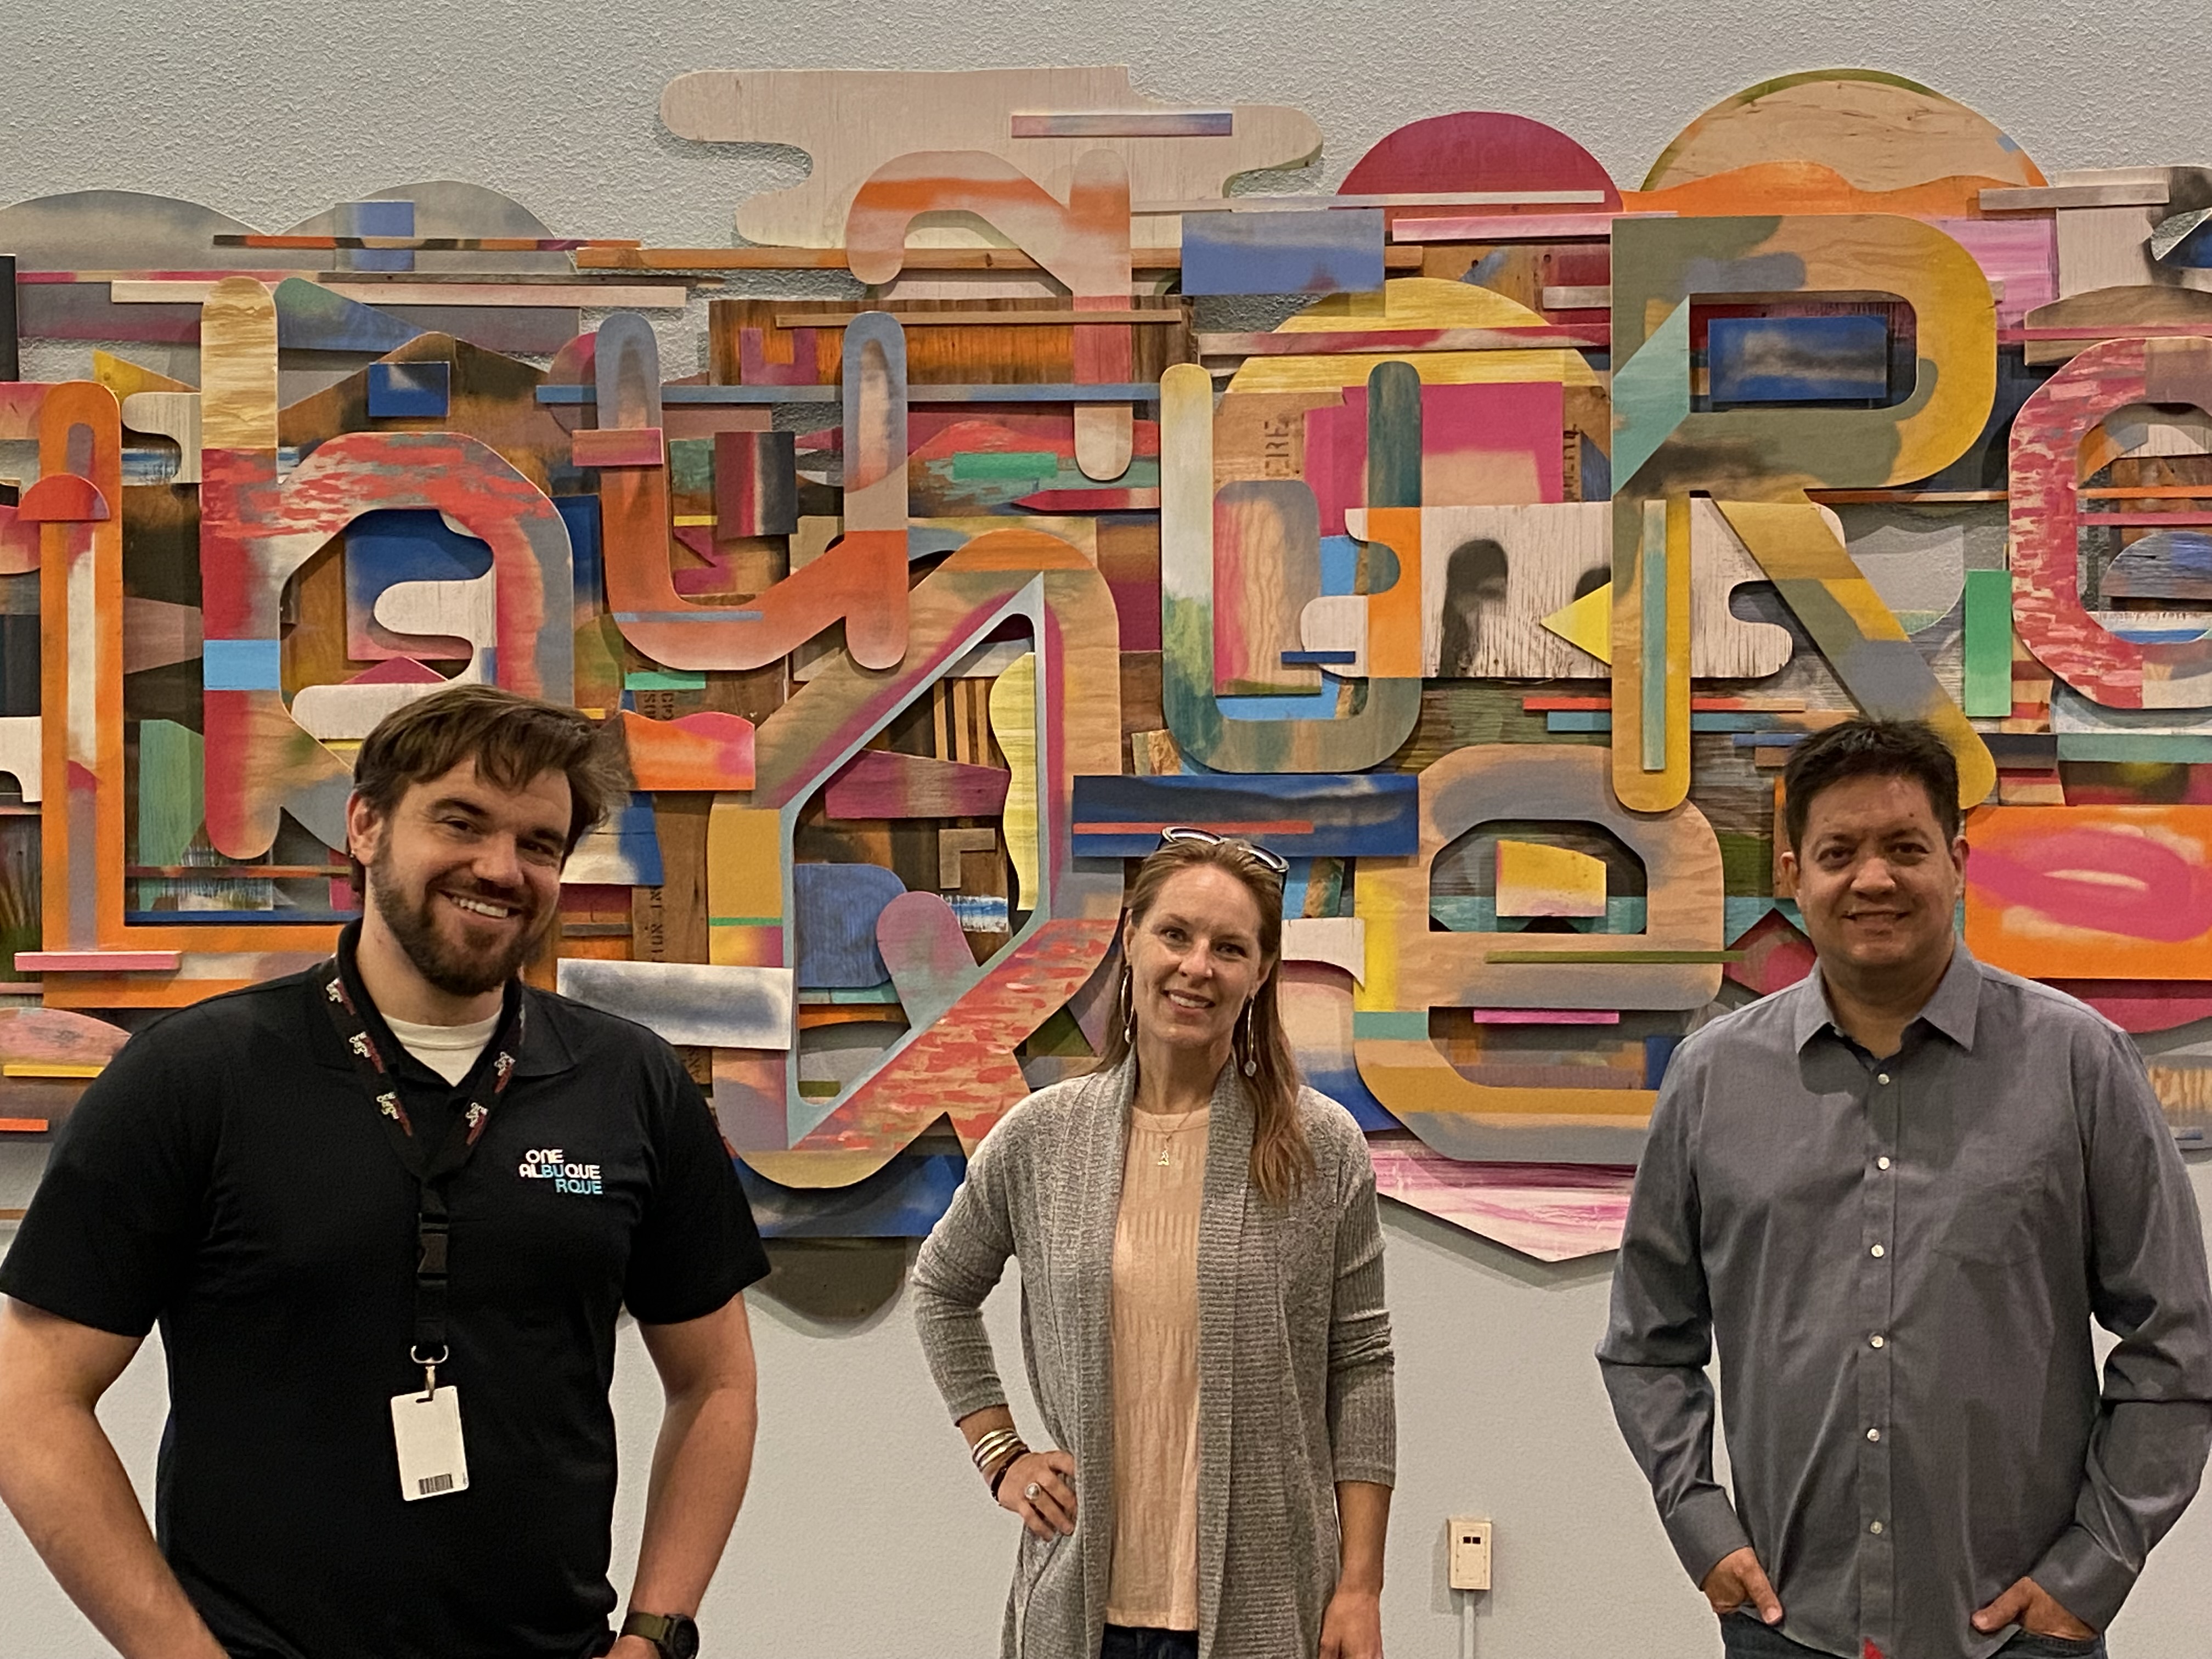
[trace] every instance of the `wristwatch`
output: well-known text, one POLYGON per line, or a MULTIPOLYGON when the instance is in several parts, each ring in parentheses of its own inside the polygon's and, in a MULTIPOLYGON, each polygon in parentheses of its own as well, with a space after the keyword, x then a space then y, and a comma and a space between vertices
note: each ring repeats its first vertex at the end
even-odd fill
POLYGON ((696 1659, 700 1645, 698 1628, 693 1619, 683 1614, 664 1615, 633 1611, 629 1613, 621 1629, 621 1636, 639 1636, 653 1645, 663 1659, 696 1659))

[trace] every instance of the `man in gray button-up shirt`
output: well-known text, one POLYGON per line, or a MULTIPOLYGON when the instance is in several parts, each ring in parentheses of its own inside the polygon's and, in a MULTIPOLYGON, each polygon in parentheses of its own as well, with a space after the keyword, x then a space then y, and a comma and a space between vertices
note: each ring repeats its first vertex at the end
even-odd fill
POLYGON ((2212 1443, 2212 1308, 2200 1221, 2179 1154, 2130 1039, 2074 998, 1976 963, 1954 931, 1964 865, 1954 762, 1932 732, 1912 723, 1850 721, 1803 743, 1785 775, 1785 854, 1820 964, 1805 981, 1716 1021, 1686 1041, 1668 1072, 1638 1177, 1599 1358, 1619 1421, 1683 1564, 1717 1608, 1729 1654, 1912 1659, 2094 1653, 2154 1545, 2191 1501, 2212 1443), (1714 1396, 1705 1369, 1717 1335, 1735 1501, 1712 1478, 1714 1396), (2120 1338, 2100 1382, 2091 1344, 2092 1318, 2120 1338))

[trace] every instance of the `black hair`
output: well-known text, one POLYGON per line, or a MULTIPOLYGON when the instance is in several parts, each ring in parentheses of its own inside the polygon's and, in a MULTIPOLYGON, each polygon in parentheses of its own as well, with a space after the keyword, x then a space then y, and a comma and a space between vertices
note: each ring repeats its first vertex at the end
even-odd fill
POLYGON ((1812 802, 1823 790, 1856 777, 1904 777, 1921 783, 1948 844, 1960 833, 1959 776, 1955 757, 1926 721, 1856 717, 1817 732, 1795 747, 1784 772, 1785 834, 1793 852, 1800 846, 1812 802))

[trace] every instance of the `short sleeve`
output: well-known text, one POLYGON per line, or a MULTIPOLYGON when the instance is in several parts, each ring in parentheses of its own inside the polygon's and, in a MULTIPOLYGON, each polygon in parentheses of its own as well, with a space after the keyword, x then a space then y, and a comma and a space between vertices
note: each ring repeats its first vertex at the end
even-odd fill
POLYGON ((746 1286, 765 1277, 770 1268, 745 1194, 707 1103, 672 1051, 663 1047, 650 1062, 657 1087, 655 1176, 647 1208, 632 1243, 624 1287, 624 1303, 635 1319, 648 1324, 679 1323, 714 1313, 746 1286))
POLYGON ((118 1335, 146 1336, 188 1275, 205 1231, 214 1148, 219 1135, 223 1066, 218 1055, 195 1055, 184 1023, 167 1019, 131 1038, 88 1088, 58 1137, 47 1168, 0 1270, 0 1292, 64 1319, 118 1335))

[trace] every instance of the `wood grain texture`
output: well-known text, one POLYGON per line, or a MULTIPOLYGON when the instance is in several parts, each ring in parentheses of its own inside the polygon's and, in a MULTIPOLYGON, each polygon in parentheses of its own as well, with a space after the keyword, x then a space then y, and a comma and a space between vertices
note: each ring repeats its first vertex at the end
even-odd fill
POLYGON ((1978 175, 2021 186, 2041 186, 2047 182, 2024 150, 1976 112, 1923 86, 1890 74, 1864 70, 1826 70, 1786 76, 1731 94, 1690 122, 1655 161, 1642 185, 1647 192, 1721 173, 1740 166, 1781 158, 1810 157, 1831 165, 1863 190, 1891 190, 1952 174, 1978 175), (1912 143, 1898 143, 1899 131, 1911 131, 1912 143))
MULTIPOLYGON (((1376 678, 1367 683, 1364 706, 1357 713, 1334 720, 1235 720, 1225 716, 1214 693, 1212 397, 1209 378, 1201 368, 1179 365, 1162 380, 1162 701, 1167 725, 1182 751, 1215 770, 1238 772, 1343 772, 1365 769, 1386 758, 1410 732, 1419 712, 1419 680, 1416 678, 1376 678)), ((1286 481, 1265 487, 1304 491, 1304 483, 1286 481)))
MULTIPOLYGON (((1251 169, 1298 165, 1320 152, 1319 126, 1300 111, 1267 105, 1232 105, 1233 133, 1222 136, 1013 137, 1011 118, 1018 112, 1168 111, 1134 91, 1125 66, 945 71, 841 70, 699 71, 675 77, 663 91, 662 122, 678 136, 712 143, 767 143, 793 145, 812 158, 807 178, 793 188, 750 197, 738 209, 737 232, 749 241, 778 246, 830 248, 842 242, 848 205, 863 181, 895 158, 925 149, 972 149, 995 155, 1049 188, 1059 188, 1085 152, 1107 146, 1121 160, 1135 194, 1149 200, 1219 197, 1231 176, 1251 169)), ((970 237, 938 234, 938 241, 973 243, 970 237)), ((1172 220, 1159 222, 1172 244, 1172 220)))
POLYGON ((2078 568, 2080 460, 2084 441, 2104 415, 2137 402, 2212 406, 2212 341, 2112 341, 2091 346, 2051 377, 2024 405, 2012 428, 2010 451, 2014 624, 2021 641, 2044 665, 2094 702, 2118 708, 2212 707, 2212 646, 2206 642, 2139 643, 2119 638, 2092 619, 2081 601, 2078 568))
POLYGON ((244 451, 274 451, 277 442, 277 334, 276 307, 268 289, 251 278, 227 278, 211 286, 201 307, 202 436, 205 446, 244 451))
POLYGON ((830 781, 825 804, 831 817, 857 819, 930 818, 996 816, 1005 809, 1012 775, 1000 769, 880 750, 865 750, 830 781))

